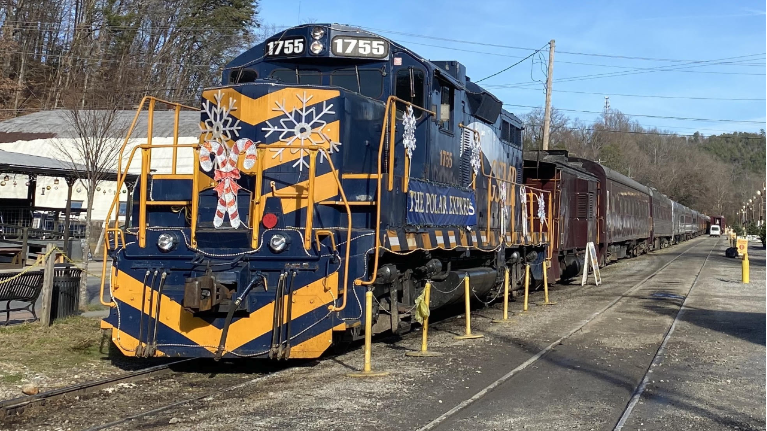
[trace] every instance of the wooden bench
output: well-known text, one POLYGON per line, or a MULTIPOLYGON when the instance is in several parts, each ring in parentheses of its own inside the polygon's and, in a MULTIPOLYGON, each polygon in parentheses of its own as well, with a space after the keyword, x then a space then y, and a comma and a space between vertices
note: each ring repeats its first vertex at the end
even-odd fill
POLYGON ((34 308, 36 302, 40 295, 43 285, 43 271, 38 270, 34 270, 13 278, 18 275, 20 271, 0 273, 0 302, 6 301, 6 320, 5 325, 7 326, 10 320, 10 313, 13 311, 20 311, 25 310, 30 312, 36 320, 37 318, 34 308), (11 308, 11 301, 24 302, 28 303, 27 307, 11 308))

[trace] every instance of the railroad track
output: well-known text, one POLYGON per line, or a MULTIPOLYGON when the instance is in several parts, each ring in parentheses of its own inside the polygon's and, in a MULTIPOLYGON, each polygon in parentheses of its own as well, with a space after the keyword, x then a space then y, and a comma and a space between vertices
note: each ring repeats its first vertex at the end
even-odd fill
MULTIPOLYGON (((464 400, 449 410, 418 429, 418 431, 427 431, 439 428, 450 421, 461 411, 478 401, 503 384, 537 362, 563 342, 582 330, 596 319, 617 305, 623 300, 630 297, 648 282, 660 274, 676 261, 687 254, 691 250, 700 245, 696 242, 652 273, 634 284, 602 308, 590 315, 567 333, 542 349, 518 366, 496 380, 472 396, 464 400)), ((614 431, 620 431, 623 425, 641 396, 647 382, 649 370, 659 362, 664 353, 667 342, 673 332, 680 314, 684 309, 686 299, 694 288, 712 253, 720 243, 718 239, 704 260, 688 290, 683 303, 675 315, 672 323, 666 332, 662 343, 658 348, 646 370, 642 380, 633 392, 632 396, 615 425, 614 431)))
POLYGON ((170 371, 170 367, 176 365, 196 360, 198 358, 189 358, 133 371, 123 375, 78 384, 41 393, 31 396, 21 397, 0 402, 0 417, 6 417, 14 415, 21 415, 29 407, 37 405, 44 405, 48 402, 67 397, 73 397, 93 393, 114 385, 121 383, 126 383, 144 379, 152 376, 156 376, 170 371))

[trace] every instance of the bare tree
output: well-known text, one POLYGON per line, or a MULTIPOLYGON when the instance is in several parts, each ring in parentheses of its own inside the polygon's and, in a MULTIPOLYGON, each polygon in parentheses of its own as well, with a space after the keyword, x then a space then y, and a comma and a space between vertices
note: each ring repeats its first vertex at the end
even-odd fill
MULTIPOLYGON (((104 181, 113 178, 122 140, 125 136, 129 125, 125 117, 119 115, 120 99, 115 97, 100 102, 100 106, 112 106, 107 109, 92 110, 80 108, 80 104, 76 103, 66 111, 67 119, 76 136, 73 140, 54 140, 54 145, 76 174, 86 186, 88 206, 86 212, 86 225, 85 240, 82 245, 84 261, 84 272, 88 272, 90 246, 89 241, 91 237, 93 203, 98 186, 104 181)), ((87 274, 82 278, 79 290, 80 306, 81 311, 85 309, 88 301, 87 290, 87 274)))

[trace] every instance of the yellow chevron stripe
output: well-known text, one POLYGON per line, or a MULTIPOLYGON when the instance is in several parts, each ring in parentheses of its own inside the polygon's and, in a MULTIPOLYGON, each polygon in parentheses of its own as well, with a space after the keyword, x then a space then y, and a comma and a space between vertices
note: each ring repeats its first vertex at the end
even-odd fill
MULTIPOLYGON (((322 109, 321 103, 339 96, 340 92, 336 90, 327 90, 296 88, 285 88, 255 99, 245 96, 234 88, 207 89, 201 96, 215 106, 215 97, 219 91, 224 95, 220 102, 228 108, 230 100, 234 100, 234 109, 229 113, 233 117, 251 125, 255 125, 286 114, 278 108, 278 102, 289 114, 295 109, 302 109, 302 103, 299 97, 308 97, 307 106, 321 104, 315 107, 315 112, 319 113, 316 109, 322 109)), ((334 111, 338 112, 342 107, 334 106, 334 111)))
MULTIPOLYGON (((220 341, 221 330, 187 311, 178 303, 162 294, 160 321, 172 330, 213 352, 220 341)), ((234 322, 230 326, 225 346, 227 350, 231 351, 262 335, 272 331, 274 303, 270 303, 249 315, 234 322)), ((338 274, 337 272, 297 289, 293 295, 292 315, 294 320, 321 306, 332 302, 338 287, 338 274)), ((141 309, 142 282, 113 270, 114 287, 113 288, 114 297, 137 309, 141 309)), ((149 309, 149 297, 154 291, 146 286, 145 291, 144 311, 149 309)), ((287 297, 282 299, 287 302, 287 297)))
POLYGON ((302 342, 295 346, 291 346, 289 357, 292 358, 318 358, 323 352, 329 348, 332 342, 332 337, 333 329, 323 332, 316 336, 302 342))
MULTIPOLYGON (((112 329, 112 333, 111 340, 122 352, 125 356, 133 356, 135 351, 139 344, 137 339, 124 332, 120 331, 112 325, 102 320, 100 325, 101 329, 112 329)), ((155 353, 155 357, 162 357, 167 356, 158 348, 155 353)))
MULTIPOLYGON (((315 183, 314 196, 315 202, 326 200, 338 194, 338 188, 332 172, 315 177, 315 183)), ((286 214, 305 208, 309 205, 307 197, 283 197, 281 200, 283 213, 286 214)), ((308 189, 308 180, 297 183, 277 190, 277 194, 294 195, 307 193, 308 189)), ((271 192, 264 195, 269 196, 271 192)))

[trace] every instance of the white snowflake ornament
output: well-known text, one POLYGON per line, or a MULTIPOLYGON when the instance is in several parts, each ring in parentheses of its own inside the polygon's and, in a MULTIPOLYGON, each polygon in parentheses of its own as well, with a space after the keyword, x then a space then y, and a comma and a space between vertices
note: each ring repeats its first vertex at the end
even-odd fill
POLYGON ((546 222, 545 200, 544 197, 543 192, 542 192, 538 195, 537 199, 538 203, 538 207, 537 214, 541 224, 545 224, 546 222))
MULTIPOLYGON (((299 159, 291 166, 298 167, 301 172, 304 167, 310 167, 306 159, 308 151, 303 149, 304 146, 321 144, 325 143, 329 144, 328 152, 332 154, 338 151, 341 143, 333 140, 322 130, 328 123, 322 116, 335 114, 332 103, 323 102, 321 111, 317 113, 314 107, 308 108, 308 104, 313 96, 309 95, 304 90, 303 94, 296 93, 295 95, 301 103, 301 107, 288 111, 284 100, 275 102, 276 107, 271 110, 280 112, 286 117, 278 121, 279 125, 274 125, 267 121, 267 126, 262 128, 267 137, 276 132, 280 133, 279 140, 289 146, 291 154, 299 154, 299 159)), ((273 154, 272 158, 278 158, 282 161, 285 148, 269 149, 273 154)), ((326 157, 324 152, 320 152, 320 164, 326 157)))
POLYGON ((222 104, 224 93, 220 90, 213 96, 216 102, 214 106, 209 100, 205 100, 202 105, 204 111, 208 117, 200 127, 203 137, 203 141, 215 141, 224 144, 226 140, 233 140, 238 136, 240 128, 239 123, 240 121, 229 115, 236 110, 236 100, 230 97, 227 105, 222 104))
POLYGON ((408 105, 406 112, 403 116, 403 144, 408 158, 412 158, 413 153, 416 148, 416 140, 415 136, 416 122, 412 105, 408 105))
POLYGON ((506 230, 506 221, 508 218, 508 209, 506 205, 507 197, 507 186, 505 182, 501 182, 498 188, 498 192, 500 196, 501 220, 501 234, 505 236, 506 230))
POLYGON ((472 140, 471 153, 471 163, 475 176, 479 174, 480 169, 481 165, 481 148, 480 137, 478 133, 474 133, 474 139, 472 140))

